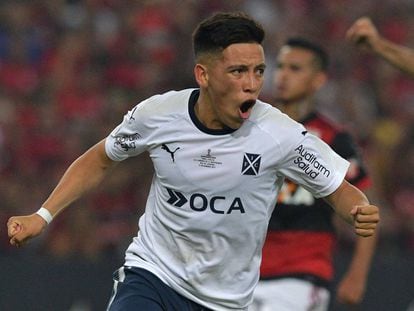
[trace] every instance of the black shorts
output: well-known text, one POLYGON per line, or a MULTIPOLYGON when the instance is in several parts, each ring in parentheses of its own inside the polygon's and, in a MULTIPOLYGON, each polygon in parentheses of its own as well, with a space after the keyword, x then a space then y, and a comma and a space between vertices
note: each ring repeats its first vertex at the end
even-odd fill
POLYGON ((182 296, 164 283, 160 279, 150 272, 144 269, 133 267, 122 267, 113 273, 114 285, 110 301, 108 305, 107 311, 194 311, 212 311, 182 296))

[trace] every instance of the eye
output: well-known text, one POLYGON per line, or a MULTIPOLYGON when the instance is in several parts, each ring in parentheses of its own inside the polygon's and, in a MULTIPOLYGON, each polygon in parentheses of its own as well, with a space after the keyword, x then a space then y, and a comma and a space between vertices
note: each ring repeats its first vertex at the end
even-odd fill
POLYGON ((231 73, 237 75, 239 75, 243 73, 245 71, 241 68, 236 68, 232 70, 231 69, 231 73))
POLYGON ((299 66, 295 65, 291 65, 290 67, 291 71, 292 71, 296 72, 301 70, 302 68, 299 66))
POLYGON ((259 68, 258 70, 257 68, 257 73, 259 76, 263 76, 265 71, 265 68, 259 68))

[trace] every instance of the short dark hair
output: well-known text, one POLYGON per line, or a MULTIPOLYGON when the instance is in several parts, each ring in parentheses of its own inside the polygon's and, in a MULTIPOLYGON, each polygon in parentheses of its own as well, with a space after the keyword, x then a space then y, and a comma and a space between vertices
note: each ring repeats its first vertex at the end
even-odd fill
POLYGON ((315 56, 316 62, 319 69, 323 71, 327 71, 329 66, 329 57, 327 53, 324 48, 320 45, 303 38, 297 37, 293 37, 288 39, 287 40, 284 45, 284 46, 288 46, 294 48, 299 48, 311 51, 315 56))
POLYGON ((222 51, 231 44, 240 43, 255 43, 262 44, 265 33, 263 27, 248 15, 241 12, 233 12, 231 13, 219 12, 202 21, 196 28, 193 33, 193 46, 194 54, 196 58, 202 53, 211 53, 222 51))

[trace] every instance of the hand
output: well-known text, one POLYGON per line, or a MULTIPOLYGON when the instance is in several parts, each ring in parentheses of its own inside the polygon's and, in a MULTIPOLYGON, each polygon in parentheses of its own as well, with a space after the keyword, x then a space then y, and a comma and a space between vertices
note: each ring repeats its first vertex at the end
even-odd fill
POLYGON ((7 223, 8 233, 10 240, 10 244, 17 247, 21 246, 25 243, 30 239, 39 235, 44 229, 47 225, 46 221, 40 216, 36 214, 25 216, 15 216, 10 218, 7 223))
POLYGON ((350 41, 359 46, 368 49, 373 50, 376 43, 380 38, 380 36, 376 28, 369 17, 362 17, 357 20, 349 29, 346 34, 346 38, 350 41))
POLYGON ((355 233, 361 236, 365 237, 372 236, 375 232, 378 223, 380 218, 379 214, 379 210, 377 206, 373 205, 359 205, 354 207, 350 212, 354 219, 354 223, 355 233))
POLYGON ((355 305, 360 304, 362 300, 365 293, 365 283, 366 283, 364 278, 357 275, 353 276, 349 273, 347 273, 338 285, 336 296, 336 298, 339 303, 350 305, 355 305))

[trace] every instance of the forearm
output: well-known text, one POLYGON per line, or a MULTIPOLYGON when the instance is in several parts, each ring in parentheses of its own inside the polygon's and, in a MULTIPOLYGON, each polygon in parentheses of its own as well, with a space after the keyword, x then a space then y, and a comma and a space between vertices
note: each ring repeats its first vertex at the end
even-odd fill
POLYGON ((115 162, 111 161, 106 155, 104 149, 104 141, 101 141, 86 152, 71 164, 64 174, 56 187, 52 192, 43 205, 54 217, 65 208, 84 194, 99 184, 103 179, 109 168, 113 166, 115 162))
POLYGON ((368 275, 373 256, 374 256, 377 240, 378 233, 376 233, 369 237, 357 237, 355 243, 354 251, 349 268, 347 273, 358 278, 361 280, 365 281, 368 275))
POLYGON ((384 38, 380 38, 372 45, 372 49, 375 53, 383 58, 391 64, 404 72, 414 76, 414 51, 408 48, 394 43, 384 38))
POLYGON ((350 305, 355 305, 360 303, 363 299, 365 292, 371 263, 374 253, 377 238, 377 234, 375 232, 372 236, 366 237, 356 237, 354 252, 348 269, 339 282, 337 289, 336 297, 339 302, 350 305))
POLYGON ((338 189, 332 194, 325 198, 329 204, 333 207, 338 215, 349 224, 354 224, 354 219, 351 213, 354 207, 369 204, 368 199, 364 193, 357 188, 346 181, 344 181, 338 189))

